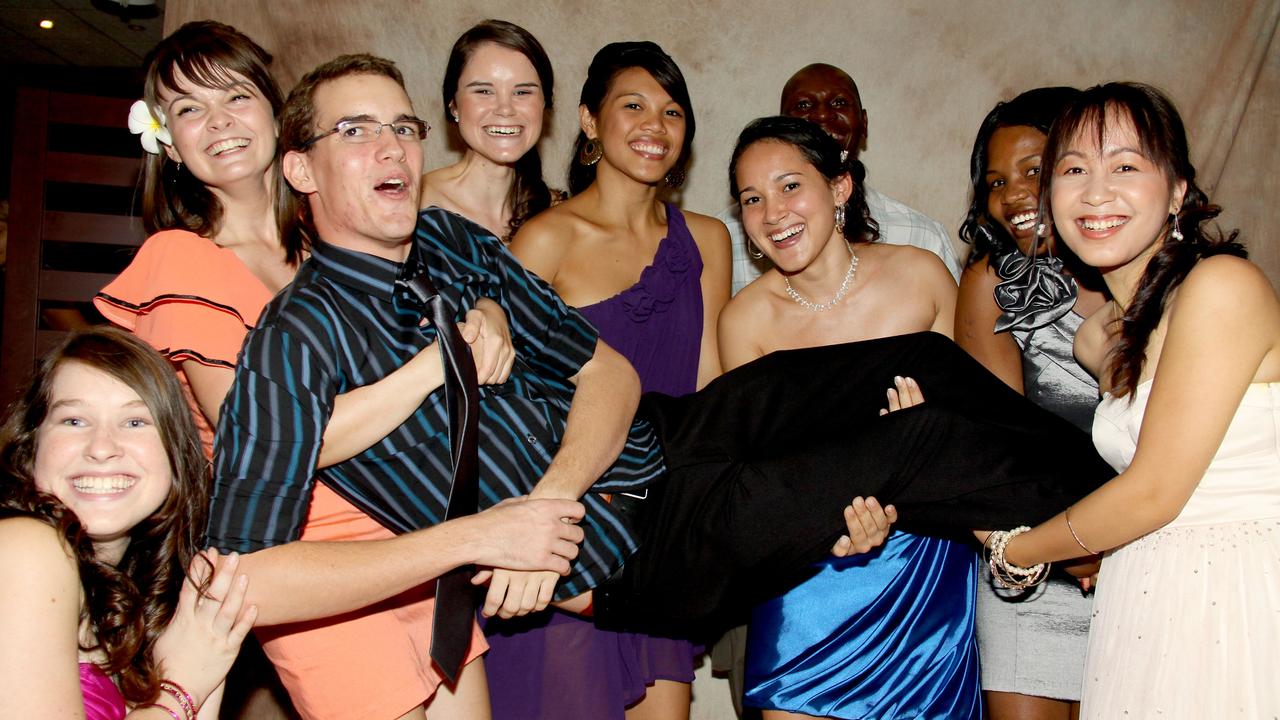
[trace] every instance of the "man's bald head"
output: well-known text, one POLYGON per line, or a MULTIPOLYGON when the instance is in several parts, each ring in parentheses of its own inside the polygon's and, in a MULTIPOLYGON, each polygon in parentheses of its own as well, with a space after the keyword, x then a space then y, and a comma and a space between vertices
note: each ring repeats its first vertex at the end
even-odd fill
POLYGON ((782 92, 780 112, 786 115, 807 119, 819 125, 856 159, 866 136, 867 118, 861 103, 858 87, 852 78, 840 68, 824 63, 813 63, 799 70, 785 84, 782 92))

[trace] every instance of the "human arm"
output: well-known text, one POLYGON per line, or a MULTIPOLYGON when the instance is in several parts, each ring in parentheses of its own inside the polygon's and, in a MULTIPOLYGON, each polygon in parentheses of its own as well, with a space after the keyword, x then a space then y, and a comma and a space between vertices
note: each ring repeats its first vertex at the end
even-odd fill
POLYGON ((1001 313, 994 300, 994 289, 1001 280, 989 263, 989 258, 984 258, 966 267, 961 276, 955 311, 955 341, 986 368, 1019 393, 1024 393, 1021 353, 1011 333, 994 333, 994 326, 1001 313))
POLYGON ((81 589, 76 561, 53 527, 36 519, 18 517, 0 520, 0 638, 0 696, 12 717, 84 718, 84 709, 77 664, 80 597, 81 589))
POLYGON ((529 571, 542 570, 559 575, 567 573, 583 536, 581 528, 562 519, 577 521, 583 516, 583 505, 572 501, 516 499, 479 513, 385 540, 334 542, 290 542, 240 556, 240 571, 250 577, 247 602, 259 607, 258 624, 266 625, 328 617, 364 607, 424 583, 455 568, 470 564, 529 571))
MULTIPOLYGON (((0 638, 0 696, 4 697, 6 717, 84 719, 85 701, 78 670, 81 622, 80 617, 81 587, 77 562, 58 532, 48 524, 32 518, 17 517, 0 520, 0 638)), ((173 668, 162 662, 161 675, 193 691, 198 705, 209 693, 199 679, 182 668, 173 668)), ((160 708, 138 707, 126 716, 134 720, 165 720, 172 717, 160 708)), ((207 648, 196 645, 186 648, 186 656, 208 655, 207 648)), ((238 629, 241 639, 248 626, 238 629)), ((222 683, 219 675, 213 686, 222 683)))
POLYGON ((686 218, 703 262, 700 284, 703 304, 703 324, 699 359, 697 385, 699 390, 722 373, 722 364, 718 349, 717 330, 719 317, 730 296, 732 256, 728 232, 723 223, 716 219, 692 213, 686 213, 686 218))
POLYGON ((1162 347, 1148 347, 1148 357, 1155 357, 1155 372, 1133 461, 1124 472, 1070 508, 1071 529, 1067 526, 1064 513, 1013 539, 1005 550, 1008 562, 1022 566, 1086 555, 1070 530, 1093 552, 1111 549, 1158 529, 1175 518, 1195 490, 1218 449, 1250 382, 1280 380, 1280 305, 1267 279, 1256 266, 1237 258, 1219 256, 1200 261, 1177 290, 1161 323, 1166 328, 1162 347))
MULTIPOLYGON (((377 382, 351 390, 336 397, 332 416, 326 428, 317 467, 329 467, 359 454, 392 431, 416 410, 427 396, 443 384, 443 372, 438 349, 433 345, 423 349, 402 366, 377 382)), ((477 374, 482 384, 504 382, 509 375, 514 357, 504 311, 498 304, 487 298, 481 298, 467 315, 467 321, 459 327, 463 337, 476 354, 477 374)), ((226 367, 209 365, 192 360, 183 360, 182 366, 200 410, 216 427, 222 404, 234 380, 234 371, 226 367)))

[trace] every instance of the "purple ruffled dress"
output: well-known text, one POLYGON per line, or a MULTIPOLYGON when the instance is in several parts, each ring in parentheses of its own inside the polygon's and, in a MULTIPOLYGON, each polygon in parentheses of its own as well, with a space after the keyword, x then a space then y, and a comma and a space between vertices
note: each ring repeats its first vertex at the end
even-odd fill
POLYGON ((124 699, 113 681, 94 663, 79 663, 79 675, 85 711, 86 720, 123 720, 126 714, 126 707, 124 699))
MULTIPOLYGON (((590 622, 562 612, 554 611, 515 621, 490 621, 486 628, 491 649, 485 660, 494 718, 623 720, 626 707, 644 698, 647 686, 660 679, 692 683, 695 648, 689 641, 599 630, 590 622)), ((630 360, 640 376, 643 392, 654 391, 677 396, 695 391, 703 325, 703 307, 700 281, 703 263, 680 210, 667 204, 668 234, 660 243, 652 263, 643 270, 637 284, 608 299, 579 309, 598 330, 603 340, 630 360)))

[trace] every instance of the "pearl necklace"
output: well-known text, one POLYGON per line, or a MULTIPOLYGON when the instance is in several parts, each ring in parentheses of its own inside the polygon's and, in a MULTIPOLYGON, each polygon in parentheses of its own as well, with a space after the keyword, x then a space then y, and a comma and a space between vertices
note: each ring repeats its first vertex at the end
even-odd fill
POLYGON ((851 259, 848 269, 839 288, 830 301, 823 303, 814 303, 800 295, 791 285, 789 277, 784 276, 785 290, 789 297, 807 310, 814 312, 825 312, 836 306, 848 292, 855 276, 858 265, 858 257, 854 252, 852 246, 846 243, 851 259))

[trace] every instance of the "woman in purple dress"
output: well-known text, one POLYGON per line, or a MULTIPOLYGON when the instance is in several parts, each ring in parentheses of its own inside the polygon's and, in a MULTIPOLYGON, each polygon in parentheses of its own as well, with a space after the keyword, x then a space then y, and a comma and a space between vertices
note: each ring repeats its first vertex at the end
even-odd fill
MULTIPOLYGON (((677 395, 689 394, 719 375, 721 369, 714 330, 720 310, 729 299, 730 257, 727 229, 716 219, 682 211, 661 199, 662 189, 680 185, 694 135, 695 124, 687 88, 678 66, 656 45, 647 41, 608 44, 593 59, 580 99, 581 128, 569 174, 572 198, 530 220, 515 236, 510 249, 528 268, 552 284, 568 304, 580 308, 608 344, 632 361, 645 390, 677 395)), ((534 622, 548 625, 548 650, 559 674, 574 687, 563 692, 552 690, 554 678, 544 676, 538 695, 555 697, 563 712, 557 717, 624 718, 656 718, 688 717, 694 649, 690 642, 594 629, 588 622, 553 613, 534 622), (586 699, 577 678, 589 670, 605 680, 608 703, 582 707, 575 704, 586 699), (590 636, 589 652, 579 655, 571 644, 550 640, 552 631, 590 636), (613 658, 591 657, 597 644, 614 644, 613 658), (564 703, 573 703, 572 712, 564 713, 564 703)), ((520 643, 518 634, 492 636, 490 668, 501 665, 505 642, 520 643)))

